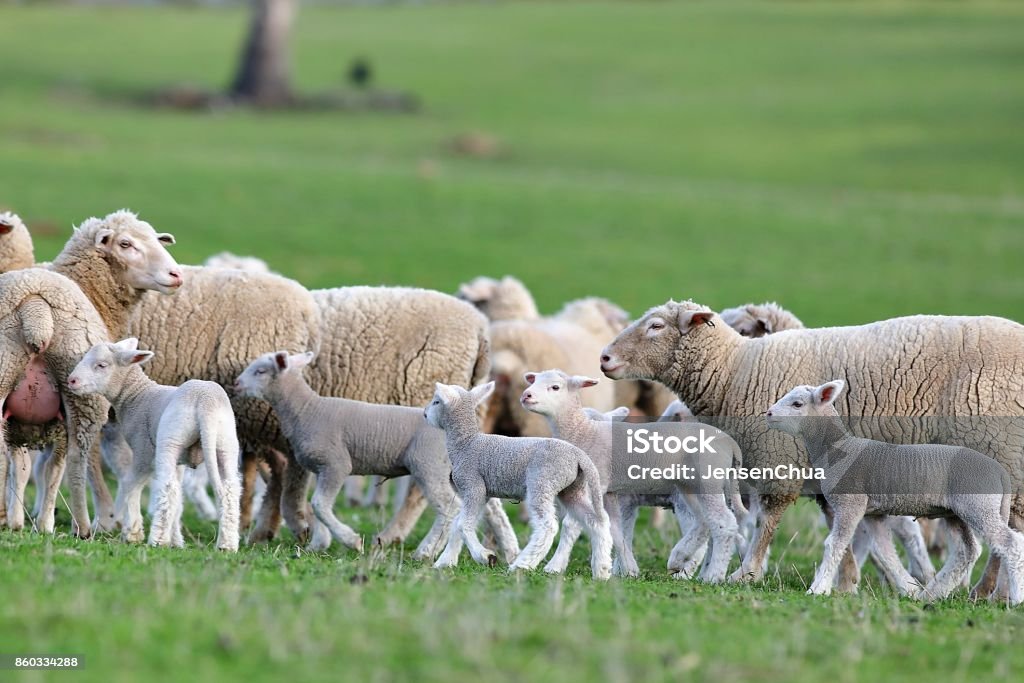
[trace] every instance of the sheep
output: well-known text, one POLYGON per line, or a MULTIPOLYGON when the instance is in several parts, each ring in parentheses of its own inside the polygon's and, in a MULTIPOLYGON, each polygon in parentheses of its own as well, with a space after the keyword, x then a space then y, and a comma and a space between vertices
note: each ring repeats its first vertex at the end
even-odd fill
POLYGON ((33 243, 27 229, 18 215, 11 211, 0 212, 0 273, 32 267, 35 265, 33 243))
POLYGON ((482 276, 460 286, 456 295, 459 298, 472 304, 491 321, 514 320, 539 320, 540 315, 532 295, 520 280, 508 275, 500 280, 482 276))
MULTIPOLYGON (((525 379, 528 385, 521 398, 524 408, 546 417, 555 437, 565 440, 582 449, 593 460, 598 472, 617 556, 616 567, 620 574, 638 576, 639 570, 630 545, 624 542, 618 493, 628 498, 632 515, 629 527, 635 526, 635 511, 638 504, 660 505, 673 494, 679 491, 707 524, 715 541, 711 559, 701 574, 701 578, 710 582, 724 581, 737 536, 737 523, 734 515, 728 508, 724 493, 727 486, 723 480, 709 484, 704 481, 638 481, 623 475, 631 464, 663 466, 695 460, 687 456, 666 455, 664 464, 653 456, 639 456, 621 448, 632 429, 630 424, 590 420, 583 410, 581 393, 584 389, 597 385, 598 381, 587 377, 570 376, 559 370, 527 373, 525 379)), ((712 427, 698 423, 662 423, 655 428, 652 424, 636 428, 657 431, 659 436, 682 438, 713 431, 716 441, 714 451, 701 454, 700 466, 715 465, 726 467, 741 464, 738 449, 730 438, 712 427)), ((562 572, 568 562, 572 547, 579 534, 579 528, 570 520, 564 523, 558 549, 545 571, 562 572)), ((699 565, 699 561, 684 573, 688 578, 699 565)), ((739 511, 738 491, 734 491, 733 499, 739 511)))
POLYGON ((531 535, 527 545, 509 567, 510 571, 534 569, 549 551, 558 528, 555 506, 556 497, 587 532, 592 543, 591 568, 594 579, 607 580, 611 574, 611 538, 608 516, 604 510, 600 477, 592 461, 582 450, 564 441, 550 438, 526 437, 515 438, 481 433, 476 410, 494 392, 494 381, 469 389, 437 383, 434 396, 423 412, 428 423, 444 431, 447 452, 452 464, 451 480, 461 502, 458 516, 450 531, 446 547, 434 566, 440 568, 456 566, 463 540, 475 561, 481 564, 494 564, 495 553, 482 545, 476 535, 476 525, 487 497, 502 497, 525 502, 530 514, 531 535))
MULTIPOLYGON (((1008 320, 990 317, 915 316, 850 327, 792 330, 755 339, 742 337, 711 310, 694 302, 670 302, 649 310, 617 336, 602 352, 602 370, 609 378, 654 378, 668 385, 701 418, 724 416, 721 422, 740 445, 750 466, 759 467, 792 462, 786 437, 755 418, 772 399, 778 386, 793 385, 799 378, 822 381, 840 374, 865 390, 846 395, 845 412, 873 417, 886 416, 998 415, 1019 418, 1024 412, 1024 327, 1008 320)), ((889 436, 898 441, 946 441, 992 454, 1009 472, 1016 488, 1024 472, 1021 462, 1024 439, 1021 429, 949 431, 947 420, 918 420, 889 436)), ((740 568, 731 578, 738 580, 761 578, 762 562, 783 511, 798 497, 803 482, 797 478, 758 483, 762 521, 740 568)), ((987 594, 993 587, 997 563, 991 563, 984 579, 975 589, 977 594, 987 594)), ((1015 496, 1012 522, 1015 528, 1021 527, 1024 502, 1015 496)), ((801 449, 795 465, 806 464, 806 455, 801 449)), ((876 421, 874 429, 887 423, 876 421)))
POLYGON ((720 314, 723 321, 743 336, 755 338, 791 329, 803 329, 804 325, 794 314, 773 302, 766 302, 762 304, 749 304, 722 310, 720 314))
MULTIPOLYGON (((745 337, 759 337, 791 329, 801 329, 805 326, 794 314, 773 302, 768 302, 761 304, 748 304, 724 310, 719 314, 727 324, 745 337)), ((927 552, 921 530, 916 521, 911 518, 889 517, 884 522, 898 538, 906 549, 910 571, 923 584, 929 582, 934 575, 934 570, 927 552)), ((867 558, 870 547, 870 538, 866 524, 862 526, 851 545, 858 567, 862 567, 867 558)))
MULTIPOLYGON (((416 560, 433 560, 440 548, 458 507, 450 482, 451 471, 442 434, 423 423, 421 408, 377 404, 318 396, 301 374, 314 358, 312 353, 292 355, 285 351, 265 353, 252 362, 237 379, 235 387, 240 394, 265 400, 271 405, 292 448, 296 461, 317 478, 312 504, 318 520, 329 529, 333 537, 348 547, 361 551, 363 543, 360 536, 336 517, 333 505, 349 474, 392 476, 412 475, 437 515, 434 524, 413 555, 416 560)), ((330 541, 311 543, 310 550, 325 550, 330 541)))
POLYGON ((205 260, 204 265, 213 268, 221 268, 234 269, 258 273, 273 274, 267 263, 261 259, 251 256, 240 256, 227 251, 223 251, 216 254, 212 255, 205 260))
POLYGON ((180 474, 186 464, 193 467, 204 461, 219 504, 218 549, 235 552, 239 545, 239 447, 234 416, 229 397, 219 384, 202 380, 188 380, 180 386, 160 385, 147 377, 140 366, 154 357, 153 351, 138 350, 138 339, 128 338, 115 343, 99 343, 89 349, 66 381, 70 391, 77 395, 99 394, 109 401, 118 418, 120 427, 132 450, 131 467, 125 482, 118 489, 115 513, 121 521, 124 540, 131 542, 141 541, 144 535, 140 504, 141 489, 154 474, 153 493, 157 500, 149 538, 150 545, 182 547, 180 474))
POLYGON ((890 582, 900 593, 932 600, 944 598, 956 588, 982 552, 971 531, 977 532, 1001 560, 1007 582, 1009 603, 1016 606, 1024 600, 1024 536, 1008 527, 1013 486, 1004 467, 986 455, 969 448, 934 444, 899 445, 853 436, 839 417, 835 404, 846 383, 838 378, 816 387, 802 385, 794 388, 768 408, 765 415, 767 426, 802 440, 824 495, 834 515, 823 558, 807 594, 827 595, 831 592, 834 576, 861 520, 868 523, 873 544, 872 553, 890 582), (958 532, 962 546, 931 581, 920 590, 901 563, 881 518, 885 515, 905 515, 948 518, 951 527, 958 532))

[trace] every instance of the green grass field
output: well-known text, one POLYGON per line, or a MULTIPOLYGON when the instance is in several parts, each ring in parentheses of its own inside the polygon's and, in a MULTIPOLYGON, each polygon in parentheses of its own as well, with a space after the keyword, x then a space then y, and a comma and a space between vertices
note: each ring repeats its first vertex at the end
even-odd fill
MULTIPOLYGON (((176 258, 192 264, 223 248, 259 256, 307 285, 412 284, 448 291, 477 274, 518 274, 547 311, 578 295, 605 295, 636 314, 673 296, 718 306, 776 298, 810 325, 857 323, 907 313, 996 314, 1024 320, 1024 41, 1024 5, 1007 3, 755 3, 583 2, 302 8, 294 45, 298 86, 311 92, 337 87, 352 56, 369 55, 381 86, 415 92, 425 105, 418 115, 156 111, 131 102, 159 87, 179 83, 226 84, 246 23, 243 9, 0 7, 0 204, 19 211, 35 232, 39 260, 53 257, 75 221, 125 206, 177 237, 176 258), (503 152, 489 160, 454 156, 445 141, 472 130, 500 138, 503 152)), ((472 565, 441 575, 395 553, 378 562, 336 550, 329 556, 297 555, 286 531, 281 544, 222 558, 209 548, 213 526, 189 520, 195 548, 180 552, 0 532, 0 652, 84 654, 87 666, 79 673, 0 672, 0 681, 277 680, 447 681, 870 680, 1020 680, 1024 612, 954 600, 930 607, 894 598, 870 576, 857 597, 804 597, 823 539, 809 503, 789 512, 773 552, 773 571, 763 587, 713 587, 667 579, 663 565, 674 536, 644 526, 637 543, 644 579, 596 585, 588 578, 583 543, 566 578, 514 577, 472 565)), ((383 512, 345 511, 368 536, 382 524, 383 512)))

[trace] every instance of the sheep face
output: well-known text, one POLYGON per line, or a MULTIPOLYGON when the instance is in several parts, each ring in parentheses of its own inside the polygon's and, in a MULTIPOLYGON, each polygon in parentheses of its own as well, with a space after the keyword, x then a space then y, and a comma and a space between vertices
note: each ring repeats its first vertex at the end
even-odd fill
POLYGON ((724 322, 735 330, 742 336, 756 338, 770 334, 774 331, 769 320, 763 317, 757 317, 751 305, 724 310, 720 313, 724 322))
POLYGON ((800 434, 801 425, 807 424, 802 418, 809 417, 826 417, 839 415, 833 404, 845 387, 844 380, 834 380, 816 387, 804 385, 795 387, 769 408, 765 415, 769 428, 780 430, 795 436, 800 434))
POLYGON ((429 425, 437 428, 444 429, 461 422, 477 425, 476 407, 488 400, 494 391, 495 383, 492 381, 467 391, 461 387, 439 383, 435 383, 435 393, 431 401, 424 410, 424 416, 429 425))
POLYGON ((12 232, 20 224, 20 220, 18 216, 9 212, 0 212, 0 236, 6 235, 12 232))
POLYGON ((277 383, 282 376, 291 372, 298 372, 312 361, 315 355, 312 351, 299 354, 291 354, 287 351, 282 350, 264 354, 253 361, 245 369, 236 379, 233 388, 236 394, 240 396, 261 399, 269 398, 274 392, 277 383))
POLYGON ((132 212, 121 211, 110 214, 104 219, 89 219, 100 223, 95 232, 95 247, 114 268, 122 273, 123 280, 128 286, 138 290, 155 290, 165 294, 173 294, 182 283, 182 270, 164 247, 175 243, 173 235, 166 233, 157 233, 149 223, 139 220, 132 212))
POLYGON ((76 395, 99 394, 109 398, 120 391, 125 377, 132 366, 147 363, 155 355, 150 351, 137 350, 138 340, 132 337, 115 343, 102 343, 92 346, 68 377, 68 389, 76 395))
POLYGON ((519 400, 526 410, 547 416, 554 416, 563 411, 582 407, 579 395, 580 390, 597 385, 597 380, 581 376, 570 376, 559 370, 551 370, 538 373, 528 372, 524 376, 528 386, 519 400))

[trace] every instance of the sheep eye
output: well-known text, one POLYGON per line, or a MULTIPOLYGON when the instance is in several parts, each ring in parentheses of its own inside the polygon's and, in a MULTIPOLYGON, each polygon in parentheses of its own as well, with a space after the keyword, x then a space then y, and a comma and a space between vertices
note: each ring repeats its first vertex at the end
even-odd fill
POLYGON ((254 374, 261 375, 266 373, 266 370, 262 368, 261 369, 257 369, 254 374))
POLYGON ((102 362, 98 362, 95 367, 98 369, 105 369, 107 366, 107 364, 102 362))
POLYGON ((434 401, 433 399, 432 405, 437 405, 440 403, 439 399, 435 399, 434 401))
POLYGON ((552 391, 559 391, 560 387, 557 385, 553 385, 551 388, 552 391))
POLYGON ((657 322, 650 324, 650 329, 660 329, 664 328, 664 323, 657 322))
POLYGON ((794 408, 801 408, 803 405, 803 403, 798 401, 797 401, 792 404, 794 408))
POLYGON ((120 247, 126 249, 131 247, 132 245, 130 241, 126 240, 121 240, 119 244, 120 247))

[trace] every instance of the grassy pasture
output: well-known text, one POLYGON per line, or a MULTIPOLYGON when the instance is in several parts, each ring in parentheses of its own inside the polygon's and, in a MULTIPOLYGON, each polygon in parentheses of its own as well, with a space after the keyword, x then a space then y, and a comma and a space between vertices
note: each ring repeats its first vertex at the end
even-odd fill
MULTIPOLYGON (((311 91, 336 87, 353 55, 368 55, 381 85, 415 92, 425 104, 419 115, 221 112, 205 114, 146 109, 133 101, 157 87, 183 81, 211 87, 227 82, 246 20, 242 9, 0 6, 0 204, 18 210, 33 228, 40 260, 54 256, 73 222, 126 205, 178 239, 175 256, 189 264, 223 249, 257 255, 306 285, 411 284, 449 291, 473 275, 515 273, 527 282, 545 311, 579 295, 605 295, 635 313, 674 296, 719 306, 776 298, 812 326, 853 323, 918 312, 1002 315, 1024 320, 1024 134, 1024 6, 986 2, 732 3, 449 3, 368 7, 306 6, 299 13, 294 57, 299 87, 311 91), (458 157, 446 142, 474 130, 502 141, 494 158, 458 157)), ((78 653, 87 663, 80 673, 0 672, 0 680, 361 680, 365 681, 708 680, 1020 680, 1022 613, 956 599, 929 608, 894 597, 870 576, 859 595, 814 600, 802 595, 820 555, 821 532, 809 503, 789 512, 773 553, 773 574, 761 587, 712 587, 667 579, 662 568, 673 534, 643 527, 637 542, 644 578, 593 585, 581 547, 566 578, 516 577, 469 565, 440 575, 393 552, 383 559, 297 553, 290 540, 223 558, 210 549, 213 526, 188 519, 195 547, 181 553, 0 531, 0 653, 78 653)), ((383 523, 383 512, 344 511, 368 536, 383 523)))

